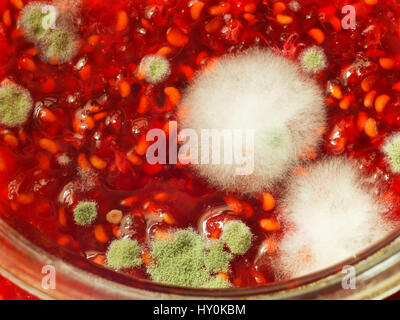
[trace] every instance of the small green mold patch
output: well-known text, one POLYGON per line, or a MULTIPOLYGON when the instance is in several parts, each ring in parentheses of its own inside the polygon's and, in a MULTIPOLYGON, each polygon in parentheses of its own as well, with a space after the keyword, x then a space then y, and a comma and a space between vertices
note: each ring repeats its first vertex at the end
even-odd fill
POLYGON ((161 56, 155 55, 146 55, 141 61, 139 67, 139 73, 143 75, 146 81, 150 83, 155 84, 159 83, 166 79, 170 74, 170 65, 169 61, 165 58, 161 56))
POLYGON ((272 148, 278 148, 282 145, 283 139, 283 135, 281 132, 275 131, 277 132, 271 132, 269 136, 267 138, 268 145, 272 147, 272 148))
POLYGON ((301 54, 299 58, 300 64, 304 72, 314 74, 318 73, 325 69, 327 66, 327 59, 325 53, 323 49, 317 46, 311 46, 313 47, 306 48, 301 54))
POLYGON ((265 131, 264 136, 263 142, 265 143, 265 148, 268 148, 269 152, 287 152, 287 150, 291 148, 291 136, 290 131, 285 127, 281 127, 283 128, 276 127, 278 128, 273 128, 265 131))
POLYGON ((92 224, 96 218, 98 214, 97 209, 97 203, 93 201, 80 201, 76 206, 73 211, 73 215, 75 223, 81 226, 87 226, 92 224))
POLYGON ((141 249, 139 243, 135 240, 125 238, 123 239, 119 239, 112 241, 106 253, 106 257, 107 265, 112 268, 117 270, 122 269, 136 267, 141 266, 142 262, 140 255, 141 255, 141 249))
POLYGON ((234 220, 226 223, 223 227, 221 238, 225 243, 231 251, 231 252, 235 254, 242 255, 246 253, 249 249, 251 247, 253 235, 250 229, 247 225, 242 222, 238 220, 234 220))
POLYGON ((396 173, 400 173, 400 133, 396 133, 388 138, 387 139, 383 146, 383 150, 390 164, 392 171, 396 173))
POLYGON ((33 101, 29 91, 21 86, 12 83, 10 84, 4 84, 0 85, 0 124, 9 127, 17 127, 25 123, 29 116, 31 112, 33 105, 33 101))

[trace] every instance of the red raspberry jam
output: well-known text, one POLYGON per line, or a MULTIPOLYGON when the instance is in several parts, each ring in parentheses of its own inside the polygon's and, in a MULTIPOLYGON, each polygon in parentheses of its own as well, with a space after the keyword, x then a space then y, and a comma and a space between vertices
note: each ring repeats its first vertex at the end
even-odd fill
POLYGON ((2 277, 0 277, 0 300, 37 300, 37 298, 29 294, 23 290, 17 287, 12 283, 6 279, 2 277))
MULTIPOLYGON (((251 196, 219 191, 194 174, 189 164, 149 164, 146 160, 146 151, 150 144, 145 137, 150 129, 159 128, 168 133, 170 121, 179 121, 176 110, 185 89, 192 81, 197 71, 212 67, 212 63, 224 54, 258 46, 297 61, 305 47, 319 46, 326 55, 326 68, 314 75, 324 92, 328 118, 326 128, 322 128, 323 142, 320 150, 312 150, 303 156, 311 161, 338 156, 355 159, 363 171, 389 190, 377 195, 393 202, 391 216, 395 221, 399 215, 400 175, 392 171, 381 150, 384 138, 400 128, 400 7, 396 0, 301 0, 225 0, 160 1, 156 0, 92 0, 72 1, 61 10, 70 11, 74 23, 65 22, 69 32, 78 38, 78 52, 56 60, 43 54, 40 50, 50 50, 50 45, 39 39, 37 43, 27 40, 19 20, 28 0, 0 0, 0 81, 17 84, 30 92, 34 105, 30 117, 20 126, 0 126, 0 200, 13 211, 59 245, 81 254, 94 263, 108 267, 106 253, 111 241, 122 238, 136 240, 140 247, 141 266, 121 269, 131 276, 152 279, 146 269, 154 259, 147 244, 148 239, 166 239, 172 230, 194 228, 210 239, 220 239, 224 224, 239 219, 249 227, 253 235, 252 247, 244 254, 235 256, 228 270, 218 275, 236 287, 262 285, 279 280, 272 266, 278 254, 280 239, 291 229, 281 220, 280 203, 285 187, 251 196), (146 78, 140 71, 140 62, 146 55, 155 55, 163 58, 157 66, 166 75, 160 80, 146 78), (356 9, 356 29, 344 29, 342 8, 347 3, 356 9), (93 219, 73 211, 84 201, 93 203, 97 214, 93 219)), ((301 166, 294 169, 293 176, 306 174, 307 169, 301 166)), ((84 210, 92 210, 87 202, 84 210)))

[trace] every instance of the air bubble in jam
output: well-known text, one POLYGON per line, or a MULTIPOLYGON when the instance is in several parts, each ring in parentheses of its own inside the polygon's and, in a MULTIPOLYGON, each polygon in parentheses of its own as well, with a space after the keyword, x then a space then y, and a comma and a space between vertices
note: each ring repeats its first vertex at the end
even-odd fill
MULTIPOLYGON (((397 136, 400 125, 400 9, 395 0, 351 1, 357 12, 356 30, 342 29, 341 0, 288 1, 234 0, 214 1, 88 0, 70 1, 60 0, 48 2, 58 8, 56 28, 47 32, 37 27, 40 15, 33 22, 23 15, 33 6, 29 0, 0 3, 0 200, 15 216, 25 220, 58 245, 83 256, 94 264, 113 269, 107 261, 107 253, 111 243, 115 244, 117 272, 150 280, 156 274, 158 281, 168 284, 157 264, 153 247, 164 248, 176 234, 190 234, 182 242, 198 241, 185 247, 200 251, 213 243, 230 253, 222 235, 224 226, 235 221, 248 227, 252 235, 251 248, 229 260, 229 268, 221 272, 207 271, 201 261, 194 266, 204 280, 199 286, 220 288, 265 285, 328 267, 346 257, 356 255, 365 245, 358 243, 353 251, 330 246, 345 240, 372 242, 379 240, 399 224, 400 176, 392 162, 398 149, 388 150, 388 141, 397 136), (145 154, 150 144, 145 137, 150 129, 159 129, 169 136, 170 122, 176 121, 180 129, 190 107, 200 102, 202 108, 212 101, 213 105, 203 110, 195 120, 223 119, 221 125, 242 114, 237 123, 247 120, 246 126, 261 127, 275 116, 290 98, 303 97, 305 86, 286 86, 282 92, 274 92, 273 115, 265 120, 255 116, 262 113, 246 114, 259 97, 249 96, 241 80, 248 69, 240 64, 241 73, 213 82, 209 80, 225 58, 252 52, 267 52, 280 61, 289 61, 318 88, 324 115, 316 127, 306 121, 316 118, 315 110, 305 109, 290 117, 291 123, 272 140, 286 139, 293 127, 297 130, 295 146, 305 141, 321 141, 290 155, 296 157, 273 184, 223 185, 209 181, 225 182, 230 176, 199 175, 190 164, 148 164, 145 154), (324 163, 343 164, 342 169, 350 164, 362 177, 352 191, 359 207, 386 208, 366 215, 348 213, 359 227, 356 233, 349 227, 327 237, 325 216, 332 218, 331 210, 321 198, 335 202, 346 196, 335 188, 334 182, 343 182, 339 176, 315 176, 315 168, 324 163), (97 212, 78 225, 74 219, 74 207, 85 201, 96 203, 97 212), (6 87, 15 86, 24 94, 13 102, 19 113, 9 109, 10 99, 1 94, 6 87), (213 85, 195 99, 191 97, 200 78, 213 85), (235 105, 235 114, 222 107, 227 101, 235 105), (311 49, 313 55, 306 60, 304 54, 311 49), (313 213, 308 215, 306 209, 312 204, 313 213), (134 251, 134 261, 125 258, 134 251), (312 182, 305 187, 301 182, 308 179, 312 182), (361 192, 367 186, 370 193, 366 195, 361 192), (307 235, 305 243, 299 232, 307 235), (368 230, 375 234, 366 238, 368 230)), ((257 65, 250 65, 257 79, 265 79, 257 65)), ((180 250, 180 258, 193 257, 193 251, 180 250)), ((339 214, 336 225, 346 222, 346 218, 339 214)), ((273 79, 282 75, 268 74, 273 79)))

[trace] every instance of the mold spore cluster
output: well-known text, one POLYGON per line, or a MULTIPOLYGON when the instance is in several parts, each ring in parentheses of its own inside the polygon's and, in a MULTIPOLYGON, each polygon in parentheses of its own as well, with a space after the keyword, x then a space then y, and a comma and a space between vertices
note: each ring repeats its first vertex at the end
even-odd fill
POLYGON ((299 62, 301 67, 304 72, 311 74, 316 74, 324 70, 327 66, 327 58, 324 51, 321 47, 316 46, 312 46, 303 50, 299 57, 299 62))
POLYGON ((144 78, 148 83, 155 84, 160 83, 165 80, 169 76, 171 72, 170 63, 165 57, 158 55, 150 54, 143 57, 139 65, 138 70, 139 74, 139 78, 144 78))
MULTIPOLYGON (((152 280, 166 284, 178 286, 198 288, 227 288, 232 286, 228 278, 231 262, 236 255, 243 255, 248 251, 252 243, 253 235, 248 226, 241 221, 236 220, 225 223, 220 239, 208 240, 204 238, 196 232, 190 229, 180 229, 173 231, 168 231, 167 237, 152 239, 147 245, 152 262, 147 263, 146 269, 152 280)), ((142 249, 137 241, 126 238, 112 241, 106 255, 108 266, 116 270, 142 266, 141 255, 142 249)))
POLYGON ((96 218, 98 214, 97 209, 97 203, 93 201, 80 201, 76 206, 73 211, 73 215, 74 217, 75 223, 81 226, 86 226, 92 224, 93 222, 96 218))
MULTIPOLYGON (((243 194, 258 192, 272 188, 277 181, 285 179, 290 169, 300 161, 300 155, 309 150, 316 150, 321 140, 318 129, 325 125, 326 115, 322 91, 316 82, 304 74, 295 62, 264 49, 253 48, 236 54, 228 54, 218 58, 210 70, 199 73, 187 89, 179 107, 183 111, 180 121, 181 128, 192 128, 200 135, 203 129, 254 131, 254 169, 251 175, 237 175, 238 164, 220 164, 208 163, 192 164, 193 169, 213 186, 226 191, 238 191, 243 194)), ((243 142, 239 139, 233 141, 233 150, 244 150, 243 142)), ((200 154, 210 146, 199 143, 200 154)))
POLYGON ((78 37, 76 33, 79 25, 79 11, 80 1, 55 0, 52 2, 38 2, 36 1, 28 3, 21 11, 18 23, 24 35, 27 40, 34 43, 38 50, 39 56, 44 62, 52 64, 63 64, 70 61, 78 54, 80 45, 78 37))

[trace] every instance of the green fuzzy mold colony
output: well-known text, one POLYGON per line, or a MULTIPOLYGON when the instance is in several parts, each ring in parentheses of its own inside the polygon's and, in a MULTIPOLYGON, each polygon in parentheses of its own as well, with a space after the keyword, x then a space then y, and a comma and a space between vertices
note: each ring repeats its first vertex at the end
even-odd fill
POLYGON ((303 51, 300 57, 300 63, 303 70, 304 71, 308 73, 312 73, 315 74, 323 70, 327 67, 327 61, 326 56, 322 48, 315 46, 313 46, 308 48, 303 51))
POLYGON ((384 146, 384 151, 390 163, 393 172, 400 173, 400 134, 398 134, 389 139, 389 140, 384 146))
POLYGON ((204 266, 203 257, 203 253, 205 246, 203 239, 199 235, 192 231, 188 230, 178 230, 170 239, 156 240, 152 243, 152 250, 151 254, 155 262, 146 269, 154 281, 178 286, 189 287, 200 287, 211 279, 209 273, 204 266))
POLYGON ((10 127, 16 127, 21 125, 27 120, 30 113, 33 105, 33 101, 29 91, 22 87, 18 85, 14 84, 9 84, 5 85, 0 85, 0 124, 10 127))
POLYGON ((79 40, 75 34, 66 30, 53 30, 47 35, 43 39, 40 43, 40 55, 42 60, 55 64, 61 64, 66 63, 73 59, 78 53, 79 49, 79 40))
POLYGON ((229 222, 224 225, 222 234, 221 238, 226 244, 228 246, 232 253, 241 255, 246 253, 250 247, 252 242, 252 238, 253 236, 251 231, 247 225, 240 221, 234 220, 229 222))
POLYGON ((40 59, 46 63, 57 64, 63 64, 68 62, 75 58, 79 51, 80 42, 78 37, 73 31, 76 29, 74 21, 70 20, 73 16, 76 21, 75 10, 71 7, 75 5, 72 2, 68 12, 64 12, 59 15, 57 7, 47 3, 37 2, 31 2, 25 6, 21 13, 19 20, 19 24, 23 31, 25 38, 34 43, 38 50, 40 59))
POLYGON ((107 265, 114 269, 118 270, 119 269, 137 267, 141 265, 142 261, 140 257, 141 251, 139 244, 136 240, 126 239, 119 239, 111 242, 106 254, 107 265))
POLYGON ((224 250, 224 244, 221 240, 217 240, 210 243, 208 247, 208 251, 204 257, 204 263, 207 269, 208 270, 213 273, 222 272, 227 272, 230 266, 230 263, 234 256, 230 253, 224 250))
POLYGON ((22 12, 20 17, 19 22, 26 38, 29 40, 34 42, 42 38, 47 35, 50 30, 43 27, 43 23, 48 17, 50 13, 44 10, 46 5, 46 4, 38 2, 31 2, 24 8, 22 12))
POLYGON ((96 218, 98 213, 97 212, 97 203, 93 201, 82 201, 77 204, 73 211, 73 216, 76 223, 77 224, 81 226, 86 226, 92 224, 93 222, 96 218))
POLYGON ((153 281, 159 282, 171 285, 196 288, 227 288, 231 286, 231 282, 214 275, 219 272, 228 272, 231 260, 235 257, 233 254, 226 251, 224 247, 226 245, 220 240, 216 240, 209 243, 194 231, 188 229, 186 230, 179 230, 172 234, 170 238, 164 239, 154 240, 151 246, 151 255, 154 260, 153 264, 147 267, 147 271, 150 275, 153 281))
POLYGON ((158 83, 164 80, 170 73, 170 65, 167 59, 163 57, 155 55, 148 55, 143 58, 141 64, 140 68, 144 71, 146 81, 153 84, 158 83))
POLYGON ((156 58, 154 61, 149 64, 149 75, 152 79, 156 79, 161 77, 162 75, 166 73, 168 67, 166 63, 165 62, 161 60, 156 58))
POLYGON ((216 276, 211 280, 202 285, 202 288, 213 289, 224 289, 232 287, 232 285, 229 281, 218 276, 216 276))

